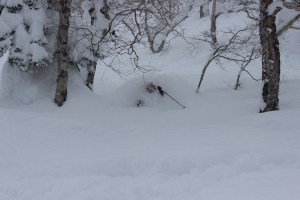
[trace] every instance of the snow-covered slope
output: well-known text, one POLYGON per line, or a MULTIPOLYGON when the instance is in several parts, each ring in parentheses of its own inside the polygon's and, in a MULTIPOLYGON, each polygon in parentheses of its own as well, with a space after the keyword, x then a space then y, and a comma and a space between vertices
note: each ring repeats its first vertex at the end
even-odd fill
MULTIPOLYGON (((169 51, 159 56, 152 56, 147 48, 142 51, 144 62, 156 66, 158 71, 141 76, 137 74, 124 81, 108 70, 99 66, 96 83, 96 95, 70 88, 70 98, 64 107, 58 109, 48 96, 35 95, 34 103, 25 104, 17 100, 0 98, 0 200, 118 200, 122 199, 139 200, 254 200, 300 200, 300 126, 299 122, 300 110, 300 74, 298 65, 299 59, 296 50, 300 44, 299 32, 291 31, 281 38, 282 62, 282 78, 280 100, 280 111, 261 114, 257 113, 260 99, 261 83, 253 81, 245 74, 243 78, 243 87, 236 92, 229 86, 234 84, 238 67, 226 65, 225 72, 214 64, 209 68, 200 93, 195 95, 195 88, 203 65, 208 55, 204 48, 192 53, 186 49, 190 46, 180 39, 172 40, 169 51), (162 86, 168 93, 188 108, 183 109, 166 96, 150 95, 143 90, 144 81, 151 81, 162 86), (140 108, 134 106, 139 98, 145 98, 145 106, 140 108)), ((196 13, 185 22, 184 28, 192 34, 208 26, 208 19, 199 19, 196 13)), ((248 67, 255 77, 260 77, 260 60, 248 67)), ((219 23, 223 23, 228 20, 236 21, 236 15, 221 17, 219 23)))

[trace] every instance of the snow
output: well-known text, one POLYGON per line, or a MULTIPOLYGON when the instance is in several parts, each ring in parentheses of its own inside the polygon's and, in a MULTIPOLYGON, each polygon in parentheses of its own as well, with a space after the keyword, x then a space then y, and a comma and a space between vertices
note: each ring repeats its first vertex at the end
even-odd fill
POLYGON ((0 33, 0 37, 1 37, 5 36, 11 32, 11 29, 5 22, 0 15, 0 27, 1 25, 0 33))
POLYGON ((288 23, 298 15, 299 15, 300 12, 295 11, 291 9, 283 8, 277 15, 277 25, 276 23, 277 30, 281 30, 284 27, 288 25, 288 23))
POLYGON ((7 25, 8 25, 13 29, 15 29, 18 25, 23 23, 23 18, 22 14, 14 13, 9 13, 5 7, 2 11, 1 15, 3 20, 5 21, 7 25))
POLYGON ((24 4, 23 3, 22 0, 10 0, 6 2, 6 6, 10 7, 14 7, 20 5, 24 4))
POLYGON ((277 1, 273 1, 269 6, 267 10, 267 11, 269 15, 273 15, 273 14, 276 10, 276 9, 280 8, 281 10, 283 6, 283 2, 282 1, 276 0, 277 1))
POLYGON ((83 12, 84 10, 83 17, 84 21, 88 24, 86 25, 91 25, 91 17, 89 13, 89 11, 92 7, 92 2, 87 0, 85 1, 83 1, 83 3, 81 5, 83 12))
MULTIPOLYGON (((300 75, 298 50, 300 42, 299 32, 290 29, 280 40, 282 71, 280 94, 280 111, 258 114, 261 95, 261 83, 253 81, 247 74, 242 74, 242 87, 237 92, 228 86, 234 84, 239 67, 226 62, 224 71, 214 64, 209 67, 199 94, 194 94, 202 68, 209 54, 207 45, 192 52, 188 50, 192 48, 183 40, 176 38, 171 41, 167 52, 159 55, 152 55, 149 50, 140 46, 141 62, 155 66, 159 70, 141 75, 137 73, 124 80, 99 63, 95 83, 95 95, 77 83, 80 77, 70 75, 69 99, 62 108, 58 108, 53 104, 54 88, 48 88, 53 79, 44 80, 37 75, 24 73, 17 69, 4 65, 7 55, 0 59, 0 69, 3 70, 1 80, 0 117, 0 200, 97 200, 101 199, 108 200, 130 199, 135 200, 197 200, 201 199, 214 200, 296 200, 300 199, 300 133, 299 117, 300 113, 300 75), (151 81, 160 86, 173 97, 188 108, 183 109, 166 96, 161 97, 157 94, 148 94, 144 89, 144 83, 151 81), (139 98, 145 98, 145 106, 140 108, 134 106, 139 98), (9 74, 13 77, 3 76, 9 74)), ((208 17, 200 20, 196 9, 183 26, 187 34, 194 34, 209 27, 208 17)), ((221 15, 218 22, 224 28, 228 20, 239 24, 242 20, 243 14, 221 15)), ((246 68, 256 77, 260 78, 260 59, 246 68)), ((55 73, 52 68, 39 73, 55 73)))
MULTIPOLYGON (((23 1, 17 0, 19 1, 9 1, 7 5, 23 5, 14 13, 10 13, 8 7, 5 7, 1 13, 0 25, 4 27, 4 31, 9 33, 3 38, 7 40, 1 43, 1 54, 7 50, 10 44, 11 45, 9 57, 10 63, 14 66, 25 72, 33 72, 42 67, 48 64, 47 63, 52 61, 52 57, 51 53, 46 52, 52 50, 46 46, 47 42, 47 39, 44 35, 44 25, 48 25, 49 21, 46 16, 45 9, 42 7, 40 7, 42 2, 37 1, 33 2, 25 1, 29 4, 27 5, 22 3, 23 1), (28 5, 35 5, 34 9, 28 7, 28 5)), ((0 35, 3 36, 3 33, 0 32, 0 35)), ((50 37, 49 33, 47 37, 50 37)))

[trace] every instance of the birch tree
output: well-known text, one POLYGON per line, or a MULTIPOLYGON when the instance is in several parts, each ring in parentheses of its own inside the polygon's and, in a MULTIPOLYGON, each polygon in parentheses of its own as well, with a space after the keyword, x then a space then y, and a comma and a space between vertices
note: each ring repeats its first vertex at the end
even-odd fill
POLYGON ((260 22, 259 20, 260 37, 262 49, 262 77, 263 85, 262 98, 263 102, 260 108, 260 112, 265 112, 277 110, 279 109, 279 97, 280 71, 280 57, 279 42, 277 38, 277 33, 275 21, 276 21, 276 15, 280 10, 280 8, 273 6, 273 0, 261 0, 260 3, 260 22))
POLYGON ((68 74, 69 62, 70 64, 69 58, 70 50, 69 52, 68 39, 69 41, 68 33, 70 24, 71 8, 71 0, 60 0, 57 6, 58 7, 59 17, 59 24, 57 36, 57 54, 58 64, 56 86, 56 92, 54 101, 58 106, 62 106, 65 101, 66 101, 67 97, 68 74))
POLYGON ((210 12, 210 30, 211 38, 213 46, 214 49, 216 46, 217 40, 216 31, 217 27, 216 23, 217 19, 217 0, 213 0, 211 1, 210 12))

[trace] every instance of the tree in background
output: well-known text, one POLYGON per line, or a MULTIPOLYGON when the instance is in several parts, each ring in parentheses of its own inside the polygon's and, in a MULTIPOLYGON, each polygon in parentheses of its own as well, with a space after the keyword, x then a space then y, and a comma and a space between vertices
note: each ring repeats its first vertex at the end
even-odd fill
POLYGON ((189 12, 191 11, 194 0, 157 0, 155 1, 150 1, 149 4, 144 11, 144 26, 150 48, 153 53, 157 53, 161 52, 164 47, 166 40, 170 33, 175 31, 175 28, 179 25, 189 16, 189 12))
POLYGON ((257 4, 256 3, 256 2, 252 0, 212 0, 208 1, 204 1, 204 5, 209 4, 210 25, 210 33, 213 46, 217 46, 218 39, 217 38, 217 19, 223 14, 232 13, 243 12, 244 10, 245 5, 257 4))
POLYGON ((210 33, 207 31, 202 33, 194 38, 195 42, 199 42, 199 45, 206 43, 210 45, 212 49, 212 51, 206 63, 202 69, 200 79, 197 86, 196 93, 198 93, 200 89, 202 83, 207 69, 214 60, 217 64, 222 67, 223 61, 229 61, 240 66, 240 69, 238 73, 236 82, 234 88, 236 90, 241 86, 240 79, 242 72, 246 72, 254 79, 255 79, 246 69, 250 62, 256 59, 260 56, 260 47, 257 43, 257 32, 256 28, 252 25, 244 27, 240 27, 225 31, 223 31, 224 36, 223 40, 221 44, 217 44, 212 41, 210 33))
POLYGON ((145 38, 150 48, 153 53, 158 53, 162 51, 164 47, 167 42, 167 38, 172 32, 176 36, 181 35, 178 30, 179 25, 188 17, 193 5, 194 0, 154 0, 150 1, 130 0, 126 0, 123 7, 127 7, 127 9, 132 11, 130 15, 126 16, 122 21, 128 30, 133 33, 137 33, 141 38, 145 38))
POLYGON ((209 9, 210 27, 208 31, 205 31, 193 37, 196 46, 201 47, 204 43, 208 44, 211 49, 211 53, 203 67, 196 91, 198 94, 205 75, 206 71, 213 61, 223 69, 223 62, 230 62, 234 65, 238 65, 240 69, 238 73, 234 88, 236 91, 241 85, 241 81, 240 81, 242 73, 245 72, 254 80, 258 81, 259 80, 252 76, 246 68, 253 61, 260 57, 260 48, 257 22, 251 19, 245 20, 243 24, 226 29, 217 27, 217 19, 223 14, 243 12, 248 12, 257 6, 257 3, 251 0, 243 1, 239 0, 221 1, 212 0, 210 1, 201 1, 205 4, 209 4, 209 9), (222 34, 222 38, 217 38, 217 28, 219 34, 222 34))

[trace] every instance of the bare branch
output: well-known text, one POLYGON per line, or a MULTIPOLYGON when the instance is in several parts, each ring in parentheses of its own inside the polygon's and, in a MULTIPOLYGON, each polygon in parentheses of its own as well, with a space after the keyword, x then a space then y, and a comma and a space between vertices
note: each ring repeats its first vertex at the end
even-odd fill
POLYGON ((300 11, 300 3, 286 2, 283 3, 284 7, 285 7, 289 9, 292 9, 296 11, 300 11))
MULTIPOLYGON (((221 65, 222 63, 219 59, 223 59, 237 63, 240 65, 240 70, 236 84, 236 88, 238 87, 241 74, 249 64, 251 62, 256 59, 260 56, 260 47, 255 44, 257 44, 258 36, 251 25, 250 27, 246 27, 238 30, 230 30, 223 33, 230 35, 230 37, 227 42, 221 45, 215 47, 208 60, 205 65, 204 65, 196 91, 198 93, 201 85, 203 81, 205 73, 212 61, 216 60, 217 64, 221 65), (251 52, 250 48, 251 46, 251 52)), ((212 45, 213 41, 209 38, 210 36, 208 32, 203 32, 198 40, 212 45)), ((250 77, 254 78, 253 76, 250 77)))
POLYGON ((300 13, 293 18, 283 27, 279 30, 277 32, 277 36, 279 37, 286 31, 290 28, 295 28, 293 27, 292 27, 294 23, 300 19, 300 13))

